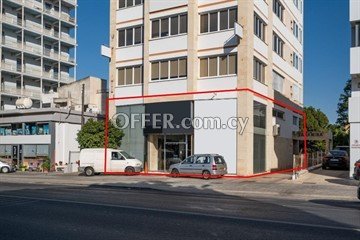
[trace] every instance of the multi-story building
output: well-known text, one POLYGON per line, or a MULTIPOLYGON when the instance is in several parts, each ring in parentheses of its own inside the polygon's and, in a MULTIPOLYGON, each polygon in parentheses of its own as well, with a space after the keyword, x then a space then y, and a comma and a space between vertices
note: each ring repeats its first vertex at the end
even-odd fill
MULTIPOLYGON (((173 1, 151 0, 110 0, 110 72, 109 91, 110 97, 120 97, 243 88, 249 88, 270 98, 281 101, 298 109, 302 109, 303 103, 303 0, 181 0, 173 1), (242 27, 243 33, 241 39, 234 34, 235 21, 242 27)), ((224 156, 227 162, 229 174, 247 175, 292 167, 293 153, 300 153, 298 141, 293 139, 293 133, 299 130, 300 116, 292 111, 277 105, 248 91, 236 92, 137 99, 110 101, 110 117, 117 113, 173 114, 175 125, 185 118, 200 118, 213 117, 225 122, 234 117, 249 119, 243 133, 240 128, 209 129, 183 126, 172 128, 157 128, 149 124, 143 129, 140 124, 126 128, 122 148, 144 161, 150 171, 166 171, 170 164, 197 153, 218 153, 224 156)))
POLYGON ((1 79, 0 90, 0 110, 10 110, 16 108, 15 102, 19 98, 31 98, 34 108, 46 107, 50 107, 50 103, 47 99, 43 99, 43 94, 56 92, 58 87, 74 81, 76 74, 76 16, 77 0, 0 0, 1 60, 1 68, 0 75, 1 79))
MULTIPOLYGON (((353 166, 356 161, 360 159, 360 1, 354 0, 350 0, 350 10, 351 36, 350 63, 350 71, 352 82, 352 91, 351 96, 349 99, 349 111, 350 133, 350 166, 353 166)), ((352 175, 352 173, 349 174, 352 175)))

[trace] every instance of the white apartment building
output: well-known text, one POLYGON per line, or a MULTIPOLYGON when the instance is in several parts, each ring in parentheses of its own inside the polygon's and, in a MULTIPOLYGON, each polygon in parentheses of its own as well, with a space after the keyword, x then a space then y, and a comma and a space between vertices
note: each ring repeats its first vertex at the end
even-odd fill
MULTIPOLYGON (((110 0, 110 40, 109 93, 110 97, 120 97, 243 88, 249 88, 268 97, 285 103, 297 109, 302 109, 303 101, 303 0, 178 0, 174 1, 152 0, 110 0), (235 21, 242 26, 243 35, 241 39, 234 34, 235 21)), ((154 98, 119 100, 110 102, 110 119, 116 113, 174 114, 174 125, 186 117, 193 118, 217 117, 223 122, 233 117, 250 119, 242 134, 239 128, 210 129, 187 127, 168 129, 155 128, 151 125, 146 125, 143 129, 139 124, 135 124, 135 128, 126 128, 122 148, 138 158, 143 160, 150 171, 167 171, 169 166, 193 154, 204 153, 217 153, 225 156, 230 174, 249 175, 292 167, 293 154, 302 151, 298 141, 293 137, 298 130, 301 116, 249 92, 230 92, 227 93, 177 96, 162 98, 154 98)))
POLYGON ((15 102, 19 98, 29 98, 33 101, 33 108, 50 107, 50 100, 42 95, 49 93, 56 92, 59 87, 74 81, 76 74, 76 16, 77 0, 0 0, 1 60, 1 68, 0 75, 1 79, 0 88, 0 110, 10 110, 16 108, 15 102))
MULTIPOLYGON (((350 134, 350 166, 353 166, 356 161, 360 159, 360 1, 356 0, 350 0, 350 10, 351 36, 350 63, 350 71, 352 82, 352 93, 349 99, 349 112, 350 134)), ((349 175, 352 175, 351 171, 349 175)))

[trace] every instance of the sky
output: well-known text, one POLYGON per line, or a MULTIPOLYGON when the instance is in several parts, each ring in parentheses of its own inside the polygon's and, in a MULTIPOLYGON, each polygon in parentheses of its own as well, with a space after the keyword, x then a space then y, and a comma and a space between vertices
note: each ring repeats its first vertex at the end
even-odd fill
MULTIPOLYGON (((322 110, 328 117, 332 124, 337 120, 336 111, 338 99, 343 90, 346 80, 349 79, 349 66, 350 32, 348 0, 305 0, 304 23, 304 100, 305 106, 313 106, 322 110)), ((109 0, 78 0, 78 21, 77 78, 80 79, 90 75, 99 77, 104 79, 108 79, 108 59, 100 55, 100 48, 101 44, 109 45, 109 0)))

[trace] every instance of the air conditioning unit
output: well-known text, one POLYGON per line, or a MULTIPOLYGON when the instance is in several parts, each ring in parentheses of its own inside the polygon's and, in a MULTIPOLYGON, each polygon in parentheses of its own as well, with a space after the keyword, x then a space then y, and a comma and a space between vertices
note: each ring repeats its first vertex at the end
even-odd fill
POLYGON ((280 126, 279 124, 275 124, 273 127, 273 136, 279 136, 280 134, 280 129, 281 131, 280 126))

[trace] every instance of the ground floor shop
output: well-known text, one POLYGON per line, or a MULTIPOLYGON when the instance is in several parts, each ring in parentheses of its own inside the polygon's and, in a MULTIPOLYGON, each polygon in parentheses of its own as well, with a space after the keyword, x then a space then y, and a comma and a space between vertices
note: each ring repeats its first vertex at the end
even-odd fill
POLYGON ((125 135, 122 141, 121 148, 137 158, 142 160, 149 171, 154 172, 167 172, 171 164, 177 163, 194 154, 220 154, 226 159, 229 174, 246 175, 260 173, 276 170, 291 168, 293 163, 293 154, 300 153, 299 142, 293 139, 293 133, 299 130, 300 116, 293 112, 259 99, 252 99, 250 116, 241 116, 239 109, 241 105, 237 98, 224 98, 222 99, 201 99, 195 100, 140 104, 117 106, 116 118, 121 122, 126 122, 126 117, 131 124, 123 129, 125 135), (243 162, 246 162, 246 170, 243 170, 243 162), (146 121, 141 121, 142 116, 146 117, 146 121), (166 125, 170 119, 171 127, 166 125), (246 153, 247 158, 240 157, 246 153))

